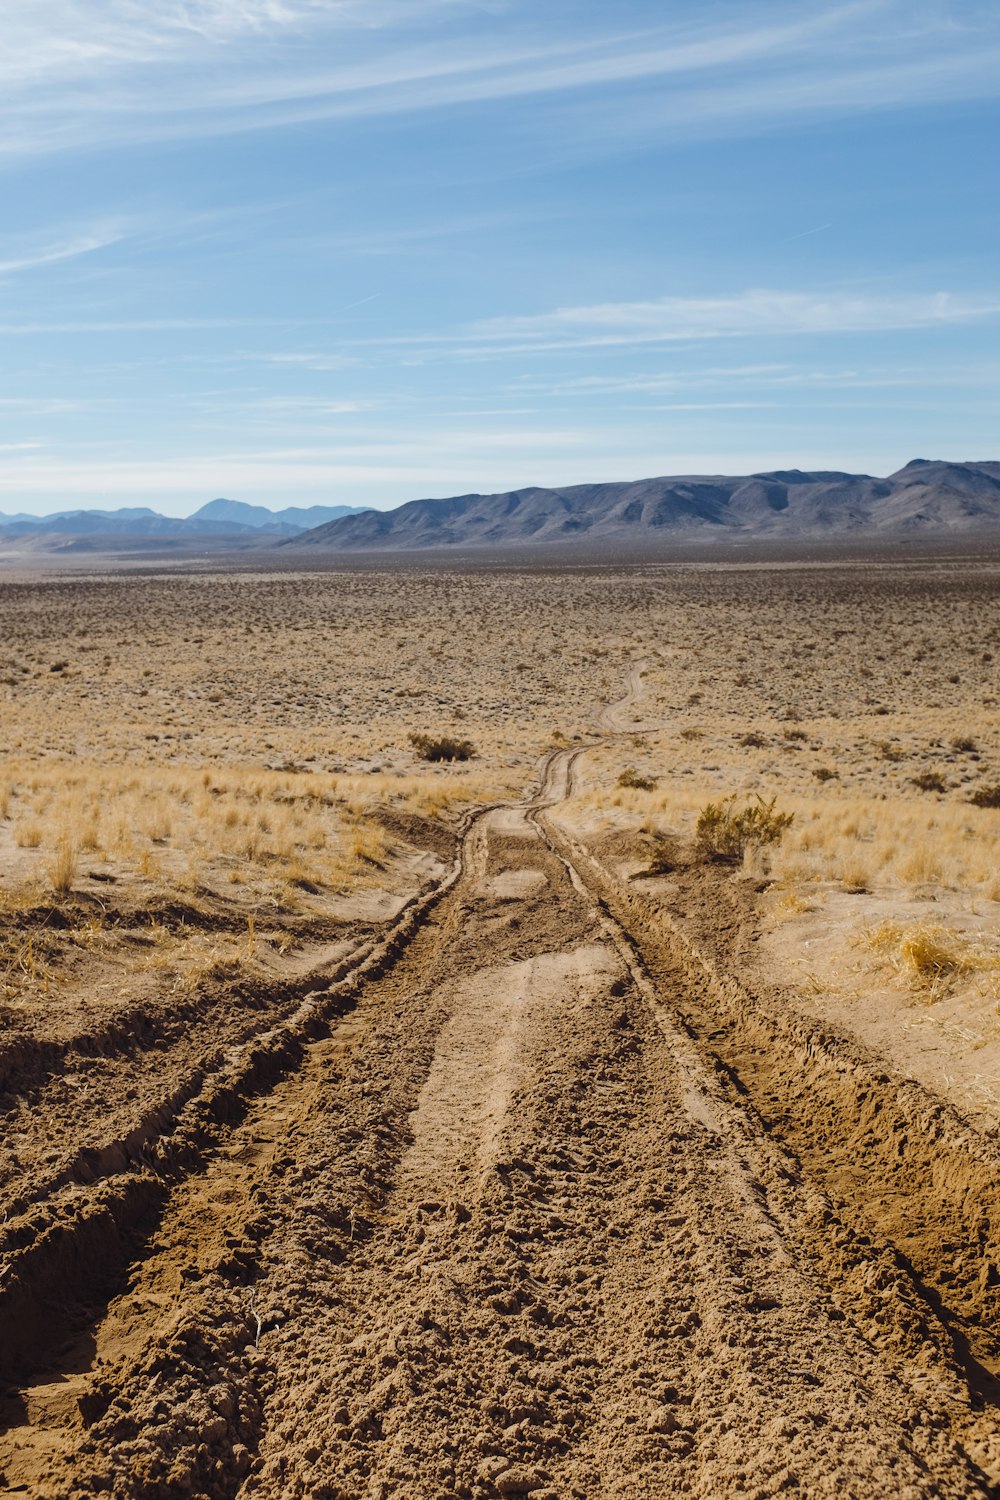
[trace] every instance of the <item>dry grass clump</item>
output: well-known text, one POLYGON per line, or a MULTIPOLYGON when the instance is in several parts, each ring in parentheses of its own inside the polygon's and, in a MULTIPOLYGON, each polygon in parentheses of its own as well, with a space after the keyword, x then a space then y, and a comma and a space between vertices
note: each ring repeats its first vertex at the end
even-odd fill
POLYGON ((51 859, 46 864, 45 869, 54 894, 59 898, 67 896, 72 888, 72 884, 78 869, 78 851, 73 839, 65 833, 58 841, 51 859))
POLYGON ((27 995, 48 994, 54 982, 54 968, 44 940, 45 935, 28 932, 8 935, 0 938, 0 1000, 9 1003, 27 995))
POLYGON ((938 999, 958 980, 975 976, 988 976, 994 981, 993 989, 1000 978, 1000 953, 986 951, 969 943, 963 936, 939 924, 918 923, 905 927, 887 919, 862 935, 864 944, 880 957, 892 971, 925 998, 938 999))

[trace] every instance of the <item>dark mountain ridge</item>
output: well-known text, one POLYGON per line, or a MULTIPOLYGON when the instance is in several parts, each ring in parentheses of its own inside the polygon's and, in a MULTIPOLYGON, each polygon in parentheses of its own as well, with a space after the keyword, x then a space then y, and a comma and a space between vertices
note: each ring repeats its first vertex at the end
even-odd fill
POLYGON ((278 512, 226 499, 213 500, 185 519, 166 517, 146 507, 67 511, 44 517, 0 516, 0 555, 20 552, 167 553, 186 554, 269 549, 278 546, 321 548, 337 553, 584 546, 638 550, 727 541, 789 542, 824 539, 836 542, 1000 536, 1000 461, 955 462, 917 459, 885 478, 839 471, 772 470, 748 475, 685 475, 548 488, 535 485, 509 492, 414 500, 386 512, 347 506, 288 507, 278 512))
POLYGON ((1000 531, 1000 462, 954 463, 916 459, 886 478, 836 471, 775 470, 746 476, 689 475, 553 488, 531 487, 507 493, 414 500, 390 511, 372 511, 337 519, 290 539, 281 545, 328 547, 344 551, 521 546, 579 541, 618 543, 660 539, 764 538, 787 539, 830 536, 950 535, 1000 531))

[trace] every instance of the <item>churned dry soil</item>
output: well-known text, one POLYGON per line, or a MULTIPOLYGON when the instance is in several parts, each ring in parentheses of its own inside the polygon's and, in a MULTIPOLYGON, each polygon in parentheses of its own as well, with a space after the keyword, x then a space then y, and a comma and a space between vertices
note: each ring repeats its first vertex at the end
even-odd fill
POLYGON ((1000 1137, 986 1098, 945 1085, 954 1033, 930 1030, 921 1067, 892 1042, 906 1018, 960 1005, 992 1039, 996 812, 970 799, 997 776, 992 651, 1000 621, 991 566, 939 558, 889 575, 847 565, 312 576, 37 579, 0 587, 13 656, 4 724, 6 993, 0 1060, 4 1133, 0 1200, 0 1492, 63 1499, 474 1497, 978 1496, 1000 1493, 1000 1137), (695 856, 691 818, 705 798, 775 795, 797 815, 785 846, 726 867, 695 856), (138 619, 160 646, 141 700, 118 665, 43 673, 71 617, 88 645, 117 630, 127 657, 138 619), (964 961, 931 976, 874 971, 888 922, 931 923, 942 953, 961 927, 964 961), (825 1003, 797 982, 794 945, 800 923, 810 943, 856 940, 863 983, 849 1005, 838 965, 809 949, 825 1003), (477 753, 468 763, 423 763, 408 736, 431 728, 467 734, 477 753), (99 785, 108 803, 61 890, 45 865, 88 816, 99 785), (936 739, 944 789, 927 794, 877 749, 930 757, 936 739), (253 668, 237 648, 248 619, 272 640, 253 668), (850 890, 840 841, 854 837, 869 873, 850 890), (876 856, 883 803, 899 831, 892 853, 876 856), (209 684, 227 650, 232 664, 217 718, 209 684), (340 609, 341 655, 324 647, 323 617, 340 609), (907 877, 904 861, 928 840, 936 862, 907 877), (300 738, 282 681, 296 661, 300 738), (18 844, 17 827, 35 819, 40 842, 18 844), (419 619, 424 649, 398 646, 419 619), (248 818, 257 841, 225 843, 248 818), (155 797, 157 839, 140 815, 155 797))

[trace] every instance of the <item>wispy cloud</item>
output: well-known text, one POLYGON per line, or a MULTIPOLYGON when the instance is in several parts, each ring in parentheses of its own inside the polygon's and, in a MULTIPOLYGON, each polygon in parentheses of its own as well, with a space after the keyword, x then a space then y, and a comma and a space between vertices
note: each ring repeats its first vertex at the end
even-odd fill
POLYGON ((792 290, 752 289, 734 295, 713 297, 668 296, 653 300, 573 306, 535 315, 486 318, 445 342, 479 356, 518 352, 664 343, 746 337, 885 332, 977 321, 1000 315, 1000 294, 966 295, 945 292, 878 295, 839 291, 815 293, 792 290))
POLYGON ((198 317, 185 318, 119 318, 63 320, 29 319, 0 322, 0 333, 7 335, 72 334, 175 332, 277 327, 314 326, 316 319, 238 317, 198 317))
POLYGON ((698 390, 733 391, 798 388, 807 398, 812 390, 824 395, 830 389, 884 389, 902 391, 912 389, 966 388, 992 400, 1000 384, 1000 365, 966 359, 959 364, 905 365, 844 366, 819 369, 778 363, 735 366, 715 366, 681 365, 675 370, 625 375, 593 375, 565 380, 522 379, 512 387, 514 391, 576 400, 590 398, 606 402, 609 397, 654 397, 698 390))
POLYGON ((234 357, 251 364, 257 364, 326 373, 341 370, 352 362, 348 355, 333 353, 310 352, 240 352, 234 357))
POLYGON ((858 0, 803 9, 789 0, 768 0, 747 13, 634 30, 579 22, 572 35, 520 0, 492 8, 462 0, 185 0, 107 0, 98 13, 84 0, 11 0, 4 10, 5 44, 0 60, 0 154, 20 154, 114 141, 201 136, 309 121, 345 119, 470 106, 517 98, 566 99, 587 93, 591 134, 613 140, 633 131, 735 127, 741 121, 789 119, 821 110, 848 111, 996 94, 1000 88, 1000 13, 946 0, 858 0))
POLYGON ((87 255, 120 242, 126 237, 124 232, 113 228, 96 228, 82 232, 78 232, 67 238, 29 243, 22 241, 17 248, 5 247, 0 241, 0 276, 6 276, 87 255))

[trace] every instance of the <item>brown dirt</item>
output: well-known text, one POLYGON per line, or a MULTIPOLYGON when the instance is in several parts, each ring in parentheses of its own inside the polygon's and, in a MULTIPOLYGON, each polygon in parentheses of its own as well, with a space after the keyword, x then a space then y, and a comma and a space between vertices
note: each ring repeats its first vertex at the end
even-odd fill
MULTIPOLYGON (((875 1038, 810 1007, 761 960, 762 907, 752 879, 687 863, 683 843, 632 811, 599 825, 586 798, 633 762, 662 776, 650 744, 667 712, 697 717, 699 693, 670 688, 646 638, 617 704, 574 718, 581 738, 543 755, 537 795, 442 819, 396 804, 373 815, 410 865, 317 912, 285 910, 244 937, 247 910, 220 897, 147 909, 120 896, 97 940, 85 939, 89 886, 50 908, 2 914, 15 953, 19 922, 34 934, 32 1008, 11 1008, 0 1050, 4 1134, 0 1163, 0 1491, 48 1500, 285 1497, 343 1500, 716 1496, 949 1497, 1000 1494, 1000 1143, 995 1132, 967 1118, 875 1038), (259 948, 253 962, 181 989, 134 961, 153 927, 179 943, 191 929, 259 948), (50 917, 59 969, 59 983, 43 984, 50 917), (655 879, 631 878, 666 850, 675 868, 655 879)), ((522 673, 525 725, 546 687, 522 673)), ((639 617, 655 583, 624 597, 639 617)))
POLYGON ((537 801, 474 818, 454 877, 412 908, 380 948, 221 1069, 210 1090, 166 1122, 144 1167, 127 1149, 92 1183, 48 1193, 4 1226, 1 1311, 13 1336, 5 1357, 15 1383, 0 1453, 7 1491, 47 1497, 459 1497, 728 1496, 967 1496, 989 1493, 1000 1468, 995 1379, 1000 1160, 994 1148, 928 1096, 731 973, 750 919, 721 880, 690 875, 685 926, 661 902, 627 887, 556 819, 581 749, 552 752, 537 801))

